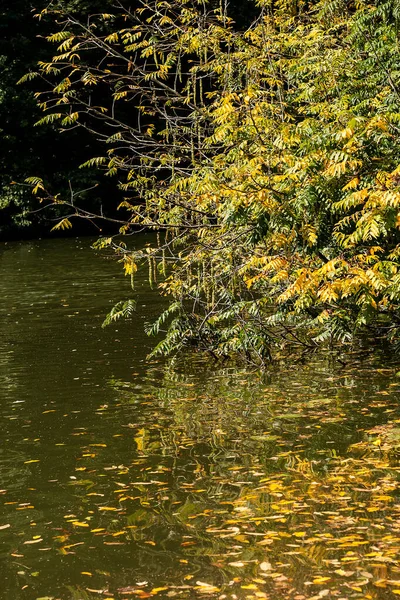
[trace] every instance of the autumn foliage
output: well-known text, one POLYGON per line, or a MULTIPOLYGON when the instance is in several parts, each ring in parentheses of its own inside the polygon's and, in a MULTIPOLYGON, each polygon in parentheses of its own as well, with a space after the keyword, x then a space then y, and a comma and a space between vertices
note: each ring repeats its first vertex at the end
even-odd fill
MULTIPOLYGON (((322 0, 316 3, 288 0, 255 2, 259 15, 246 30, 228 16, 223 6, 191 0, 148 1, 133 11, 119 5, 106 14, 92 15, 82 24, 70 13, 48 8, 39 17, 54 20, 55 33, 48 40, 57 46, 52 62, 39 64, 38 74, 48 85, 37 97, 46 114, 42 122, 58 122, 61 128, 83 126, 104 141, 104 156, 92 158, 85 166, 107 170, 126 195, 120 207, 119 237, 103 239, 100 244, 114 247, 132 277, 140 260, 148 260, 151 278, 170 299, 170 307, 149 330, 156 332, 165 328, 167 333, 154 352, 168 354, 191 344, 222 357, 238 353, 257 363, 264 363, 275 349, 291 343, 310 349, 322 343, 344 342, 367 337, 399 344, 400 262, 400 129, 399 0, 379 1, 322 0), (140 228, 156 229, 160 234, 146 252, 134 250, 123 236, 140 228)), ((54 199, 68 210, 59 227, 68 227, 73 215, 96 217, 69 200, 54 199)), ((35 193, 51 201, 41 180, 34 180, 35 193)))

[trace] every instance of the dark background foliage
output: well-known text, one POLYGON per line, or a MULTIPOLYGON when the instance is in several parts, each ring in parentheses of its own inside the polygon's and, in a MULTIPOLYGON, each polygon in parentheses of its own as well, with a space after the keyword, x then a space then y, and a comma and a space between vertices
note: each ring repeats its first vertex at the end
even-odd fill
MULTIPOLYGON (((18 80, 29 70, 34 70, 38 60, 49 60, 52 50, 44 38, 52 32, 49 24, 34 18, 34 13, 44 7, 45 2, 33 3, 29 0, 13 0, 2 5, 0 9, 0 134, 1 138, 0 155, 0 234, 2 238, 41 235, 49 233, 53 218, 57 216, 54 211, 44 210, 31 195, 30 188, 23 185, 25 178, 31 176, 42 177, 54 194, 70 194, 70 186, 75 190, 89 188, 97 183, 98 177, 96 173, 76 168, 96 152, 96 142, 81 130, 77 130, 61 133, 51 126, 34 126, 42 115, 36 104, 32 85, 17 85, 18 80)), ((94 210, 104 203, 111 192, 111 184, 104 183, 86 194, 88 206, 94 210)), ((91 8, 96 8, 93 2, 74 2, 74 7, 84 17, 91 8)), ((90 232, 90 224, 78 222, 73 234, 90 232)))
MULTIPOLYGON (((18 80, 30 70, 34 70, 39 60, 50 60, 53 49, 45 40, 45 36, 52 33, 52 25, 44 20, 40 21, 33 16, 48 4, 43 0, 2 0, 0 8, 0 235, 2 239, 12 237, 30 237, 48 235, 52 226, 52 220, 58 216, 54 208, 47 210, 32 197, 30 188, 23 186, 26 177, 37 176, 45 180, 49 190, 62 196, 68 195, 71 187, 76 191, 92 187, 97 184, 96 188, 86 193, 85 204, 88 209, 98 212, 100 208, 107 214, 108 205, 115 207, 117 190, 114 182, 91 170, 79 170, 78 166, 96 154, 96 141, 82 129, 71 130, 61 133, 51 125, 36 127, 35 123, 43 116, 36 104, 33 91, 37 91, 37 83, 17 85, 18 80)), ((84 21, 89 14, 107 10, 112 3, 107 0, 73 0, 67 1, 61 0, 62 6, 84 21)), ((246 27, 252 21, 255 5, 251 0, 244 2, 236 0, 228 4, 228 11, 235 20, 239 29, 246 27)), ((86 221, 77 221, 72 234, 97 233, 91 223, 86 221)))

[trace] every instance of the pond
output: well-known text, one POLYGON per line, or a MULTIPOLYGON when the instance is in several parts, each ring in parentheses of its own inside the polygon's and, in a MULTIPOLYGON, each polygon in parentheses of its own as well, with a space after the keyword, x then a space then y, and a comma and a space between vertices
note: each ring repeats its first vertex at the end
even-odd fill
POLYGON ((133 319, 101 329, 103 318, 117 300, 130 298, 133 293, 117 262, 92 251, 86 238, 2 244, 0 248, 0 423, 0 558, 2 597, 6 600, 81 600, 134 598, 316 600, 320 598, 390 599, 400 595, 400 444, 399 367, 395 360, 361 351, 340 362, 328 357, 313 357, 303 363, 277 364, 262 375, 238 366, 210 362, 194 354, 173 361, 146 361, 153 342, 143 334, 143 323, 152 319, 165 303, 140 274, 137 286, 138 309, 133 319))

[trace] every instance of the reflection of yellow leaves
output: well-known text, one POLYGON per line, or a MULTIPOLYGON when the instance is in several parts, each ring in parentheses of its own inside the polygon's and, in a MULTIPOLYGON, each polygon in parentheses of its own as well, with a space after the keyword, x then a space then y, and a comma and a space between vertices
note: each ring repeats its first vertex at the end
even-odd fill
POLYGON ((139 429, 134 439, 136 443, 138 452, 139 451, 144 451, 145 439, 145 429, 139 429))
POLYGON ((241 535, 232 536, 234 537, 232 538, 242 543, 249 543, 249 541, 246 536, 241 534, 241 535))
POLYGON ((382 588, 387 588, 387 580, 385 579, 381 579, 373 582, 373 584, 375 587, 382 588))

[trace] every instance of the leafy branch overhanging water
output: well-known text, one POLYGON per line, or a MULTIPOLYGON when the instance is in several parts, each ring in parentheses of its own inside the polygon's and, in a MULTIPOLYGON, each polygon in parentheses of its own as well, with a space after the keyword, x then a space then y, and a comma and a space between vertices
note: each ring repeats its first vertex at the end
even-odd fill
MULTIPOLYGON (((259 364, 267 361, 274 349, 289 343, 308 348, 336 340, 346 343, 363 332, 399 346, 400 257, 400 227, 399 60, 399 5, 398 0, 361 2, 322 0, 318 3, 260 0, 256 5, 259 15, 245 31, 228 17, 225 8, 210 2, 148 0, 132 10, 117 1, 105 14, 90 15, 84 23, 56 4, 43 11, 38 18, 54 20, 55 33, 47 39, 58 46, 52 59, 25 77, 42 79, 37 97, 45 113, 42 123, 57 123, 62 128, 84 127, 104 142, 105 153, 82 166, 103 169, 116 180, 125 197, 114 220, 119 235, 128 236, 139 228, 155 229, 162 233, 144 252, 136 252, 125 239, 102 238, 99 247, 113 246, 132 278, 142 258, 149 262, 150 278, 170 300, 170 305, 150 330, 156 333, 165 329, 165 336, 153 354, 168 354, 192 345, 223 357, 238 353, 259 364)), ((41 178, 28 181, 43 202, 63 204, 67 212, 57 228, 70 228, 72 217, 99 218, 81 206, 72 192, 69 200, 49 194, 41 178)), ((123 305, 114 314, 125 314, 123 305)))

